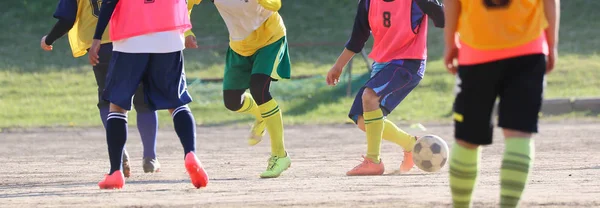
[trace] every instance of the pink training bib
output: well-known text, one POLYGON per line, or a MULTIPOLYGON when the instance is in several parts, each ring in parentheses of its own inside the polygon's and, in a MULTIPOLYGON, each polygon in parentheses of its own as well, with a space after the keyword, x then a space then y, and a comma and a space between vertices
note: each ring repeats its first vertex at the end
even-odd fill
POLYGON ((387 62, 398 59, 427 59, 427 53, 426 45, 427 37, 427 17, 412 0, 397 0, 393 1, 371 0, 369 8, 369 22, 374 40, 373 47, 369 57, 378 62, 387 62), (418 22, 420 18, 420 24, 413 24, 413 22, 418 22))
POLYGON ((112 41, 116 41, 132 37, 158 32, 175 30, 179 29, 182 33, 192 28, 187 9, 187 4, 186 0, 120 0, 117 4, 110 21, 110 37, 112 41))

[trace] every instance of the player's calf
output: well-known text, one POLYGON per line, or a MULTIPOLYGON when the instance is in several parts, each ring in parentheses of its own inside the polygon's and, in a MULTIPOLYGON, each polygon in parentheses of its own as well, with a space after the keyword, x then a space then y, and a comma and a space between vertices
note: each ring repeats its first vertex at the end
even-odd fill
POLYGON ((184 149, 184 155, 190 152, 195 152, 196 133, 196 129, 195 120, 188 106, 184 105, 174 109, 168 109, 172 116, 175 130, 177 134, 184 149))
POLYGON ((533 140, 531 138, 532 133, 514 130, 504 128, 505 142, 505 148, 500 172, 501 186, 501 190, 500 207, 517 207, 524 191, 526 187, 529 175, 533 166, 535 149, 533 140))

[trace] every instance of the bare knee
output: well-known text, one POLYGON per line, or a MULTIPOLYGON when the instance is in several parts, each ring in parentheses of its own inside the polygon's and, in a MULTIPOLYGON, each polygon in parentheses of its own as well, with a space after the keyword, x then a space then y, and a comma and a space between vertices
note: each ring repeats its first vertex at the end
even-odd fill
POLYGON ((532 134, 533 133, 527 132, 526 132, 510 129, 505 129, 507 128, 503 129, 503 133, 506 139, 507 138, 531 138, 532 134))
POLYGON ((479 147, 480 145, 470 143, 465 141, 458 138, 457 137, 456 142, 457 144, 462 147, 469 149, 475 149, 479 147))
POLYGON ((363 108, 365 112, 372 111, 378 109, 380 104, 379 101, 379 97, 375 91, 369 88, 366 88, 363 93, 362 96, 363 108))
POLYGON ((169 112, 172 117, 174 115, 172 114, 185 110, 190 111, 189 107, 187 106, 189 105, 185 105, 175 108, 168 109, 168 113, 169 112))
POLYGON ((115 104, 111 103, 110 106, 110 112, 114 112, 123 113, 123 114, 127 113, 127 110, 126 110, 115 104))

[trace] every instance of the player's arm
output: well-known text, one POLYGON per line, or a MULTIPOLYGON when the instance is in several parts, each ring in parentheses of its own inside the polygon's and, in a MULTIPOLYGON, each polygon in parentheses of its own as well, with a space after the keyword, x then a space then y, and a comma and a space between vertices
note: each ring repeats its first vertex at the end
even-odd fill
MULTIPOLYGON (((191 15, 193 7, 194 6, 199 4, 203 0, 189 0, 188 3, 188 15, 190 18, 191 20, 191 15)), ((189 30, 187 30, 184 34, 185 37, 191 36, 195 37, 195 35, 192 31, 191 29, 189 30)))
POLYGON ((446 0, 444 1, 445 5, 444 9, 445 21, 444 36, 445 46, 449 48, 455 48, 456 46, 455 37, 458 27, 457 29, 458 24, 458 20, 460 13, 460 1, 458 0, 446 0))
POLYGON ((88 56, 91 65, 96 66, 99 62, 99 58, 98 52, 101 44, 101 40, 104 33, 117 4, 119 0, 106 0, 103 1, 100 9, 100 13, 98 17, 98 20, 93 38, 92 44, 89 51, 88 56))
POLYGON ((258 0, 258 3, 266 9, 272 11, 276 12, 277 10, 278 12, 281 7, 281 0, 258 0))
POLYGON ((444 28, 445 23, 444 12, 443 4, 441 3, 437 0, 417 0, 416 2, 419 7, 423 12, 431 18, 434 23, 435 26, 439 28, 444 28))
POLYGON ((545 32, 547 40, 549 48, 553 49, 557 48, 558 42, 560 15, 560 0, 544 0, 544 7, 545 15, 547 19, 548 22, 548 26, 545 32))
POLYGON ((445 19, 444 36, 445 46, 444 59, 444 63, 446 67, 450 73, 455 74, 457 69, 454 65, 454 62, 457 57, 458 53, 457 45, 455 40, 457 31, 458 21, 461 10, 461 4, 460 0, 444 0, 444 13, 445 19))
POLYGON ((43 45, 50 46, 58 39, 65 35, 73 26, 75 22, 77 14, 77 0, 60 0, 53 16, 58 20, 54 26, 51 30, 43 39, 43 45))
POLYGON ((547 56, 547 63, 546 73, 550 72, 554 69, 555 63, 557 59, 558 53, 559 23, 560 25, 560 0, 544 0, 544 12, 547 19, 548 25, 545 31, 546 38, 549 49, 549 53, 547 56))
POLYGON ((336 62, 336 65, 340 67, 344 67, 356 53, 360 53, 363 49, 367 40, 369 39, 371 33, 371 29, 369 24, 367 4, 369 2, 366 0, 360 0, 359 2, 357 11, 350 39, 346 42, 344 50, 336 62))
POLYGON ((369 23, 368 17, 367 0, 360 0, 359 2, 357 11, 350 39, 347 42, 344 49, 336 61, 334 65, 330 70, 327 76, 327 83, 331 85, 335 85, 336 84, 343 69, 356 53, 362 52, 366 42, 369 38, 371 33, 371 29, 369 23))
POLYGON ((115 9, 116 5, 117 4, 119 0, 107 0, 103 1, 100 9, 100 13, 98 17, 98 21, 96 27, 96 28, 93 39, 96 40, 101 40, 105 30, 115 9))

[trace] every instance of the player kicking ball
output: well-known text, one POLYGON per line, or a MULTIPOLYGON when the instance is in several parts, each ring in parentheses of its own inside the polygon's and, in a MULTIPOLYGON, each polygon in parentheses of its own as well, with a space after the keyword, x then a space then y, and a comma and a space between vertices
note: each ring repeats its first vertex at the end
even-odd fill
POLYGON ((110 20, 110 37, 113 42, 113 51, 103 95, 103 99, 110 101, 110 111, 107 121, 107 140, 110 163, 110 171, 98 184, 101 189, 122 188, 125 182, 123 175, 120 170, 122 151, 127 138, 127 111, 131 109, 131 100, 138 85, 143 82, 146 101, 151 109, 168 109, 172 116, 175 130, 182 144, 184 151, 185 166, 193 184, 196 188, 205 187, 208 182, 208 177, 200 162, 195 154, 196 127, 193 115, 187 105, 193 100, 187 91, 185 79, 183 50, 185 46, 184 32, 191 28, 186 1, 180 0, 141 0, 137 1, 129 0, 108 0, 103 2, 89 55, 90 63, 95 66, 100 62, 98 53, 102 36, 110 20))
MULTIPOLYGON (((59 20, 52 29, 49 34, 42 38, 41 45, 42 49, 49 51, 53 50, 52 44, 68 32, 70 46, 74 57, 80 57, 85 55, 90 47, 92 42, 92 38, 98 18, 100 12, 99 1, 69 0, 60 0, 53 16, 59 20)), ((144 102, 143 87, 139 86, 136 91, 133 103, 137 113, 137 127, 141 137, 143 146, 143 169, 145 173, 157 172, 160 168, 160 164, 157 159, 156 154, 156 143, 158 124, 156 111, 150 110, 144 102)), ((106 31, 101 40, 102 44, 99 51, 101 58, 99 63, 93 67, 93 70, 98 88, 98 107, 103 125, 106 129, 106 122, 109 111, 109 103, 101 98, 102 92, 104 86, 112 51, 112 44, 106 31)), ((129 157, 125 149, 123 152, 123 172, 126 178, 130 176, 130 172, 129 157)))
POLYGON ((346 173, 348 176, 371 175, 381 175, 385 172, 384 165, 380 158, 380 147, 382 138, 400 145, 404 150, 404 159, 400 167, 402 173, 410 171, 414 164, 412 158, 412 150, 417 138, 401 130, 392 122, 385 118, 419 83, 424 76, 427 54, 426 46, 427 38, 427 18, 431 17, 436 27, 444 27, 443 5, 435 0, 392 0, 388 1, 374 0, 360 0, 351 36, 344 50, 328 73, 326 80, 329 85, 336 85, 345 65, 351 60, 354 55, 362 50, 372 32, 375 41, 369 57, 375 61, 370 79, 359 91, 349 112, 349 117, 357 124, 358 128, 366 132, 367 142, 367 154, 362 163, 346 173))
POLYGON ((255 145, 261 141, 266 129, 269 133, 271 144, 271 154, 266 171, 261 174, 260 178, 272 178, 279 177, 281 173, 290 167, 291 161, 284 147, 284 142, 282 114, 277 103, 270 93, 270 87, 271 81, 290 78, 291 67, 286 36, 286 29, 281 17, 277 12, 281 6, 281 0, 211 0, 218 10, 226 24, 230 37, 230 41, 226 59, 223 86, 224 106, 231 111, 253 115, 256 119, 249 137, 249 145, 255 145), (245 93, 248 88, 251 93, 245 93))
POLYGON ((457 73, 460 81, 459 90, 454 103, 455 142, 452 148, 449 161, 450 185, 454 207, 472 207, 472 194, 478 177, 481 151, 481 145, 488 145, 492 143, 493 126, 491 117, 495 101, 499 97, 498 125, 502 128, 505 139, 505 146, 500 173, 500 208, 517 207, 527 183, 534 159, 534 142, 531 136, 538 131, 538 115, 542 102, 544 76, 553 69, 557 54, 559 23, 559 0, 445 0, 446 11, 445 46, 444 64, 453 75, 457 73), (458 66, 453 65, 457 60, 458 66))

